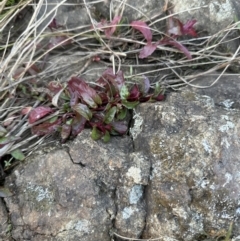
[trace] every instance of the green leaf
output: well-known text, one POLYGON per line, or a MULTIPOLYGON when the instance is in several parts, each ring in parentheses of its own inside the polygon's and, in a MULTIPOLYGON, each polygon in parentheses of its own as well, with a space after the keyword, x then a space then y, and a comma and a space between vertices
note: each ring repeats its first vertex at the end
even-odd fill
POLYGON ((0 138, 0 146, 3 145, 16 141, 20 139, 20 137, 8 136, 9 137, 4 137, 0 138))
POLYGON ((159 95, 161 91, 161 88, 159 82, 157 82, 155 86, 154 92, 154 96, 157 95, 159 95))
POLYGON ((5 198, 13 195, 9 189, 4 187, 0 187, 0 197, 5 198))
POLYGON ((53 117, 49 120, 49 123, 54 123, 56 120, 57 122, 58 116, 55 116, 53 117))
POLYGON ((82 116, 89 121, 92 117, 92 113, 90 109, 89 109, 87 105, 80 103, 77 104, 73 106, 72 107, 73 111, 74 110, 82 116))
POLYGON ((117 107, 115 106, 110 109, 109 110, 106 114, 104 118, 104 122, 107 124, 109 124, 114 119, 117 109, 117 107))
POLYGON ((97 128, 98 127, 94 126, 93 127, 91 134, 91 138, 94 140, 97 140, 101 138, 102 134, 101 133, 97 128))
POLYGON ((117 115, 117 119, 120 120, 122 120, 126 117, 127 113, 127 109, 126 108, 122 108, 117 115))
POLYGON ((120 91, 120 95, 122 100, 126 100, 128 98, 129 94, 130 94, 128 89, 126 85, 124 84, 121 89, 120 91))
POLYGON ((100 96, 97 94, 95 95, 94 95, 93 99, 95 102, 96 103, 99 105, 103 104, 102 103, 102 100, 100 96))
POLYGON ((25 156, 20 149, 16 149, 10 153, 12 154, 11 155, 16 159, 22 161, 25 159, 25 156))
POLYGON ((110 133, 107 131, 106 130, 104 137, 103 135, 103 140, 105 143, 110 141, 110 133))
POLYGON ((128 109, 132 109, 136 107, 139 103, 139 101, 137 101, 129 102, 125 100, 122 101, 123 106, 124 106, 128 109))

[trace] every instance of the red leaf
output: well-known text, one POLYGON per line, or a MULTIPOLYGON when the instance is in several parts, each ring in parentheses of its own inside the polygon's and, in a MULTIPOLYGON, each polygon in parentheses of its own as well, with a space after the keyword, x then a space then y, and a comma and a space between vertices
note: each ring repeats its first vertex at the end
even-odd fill
POLYGON ((112 36, 116 29, 117 25, 120 21, 121 20, 121 16, 117 16, 109 23, 108 24, 106 20, 102 20, 101 23, 100 23, 96 26, 101 29, 102 28, 107 38, 110 38, 112 36))
MULTIPOLYGON (((101 77, 98 79, 97 83, 101 84, 104 87, 109 90, 109 89, 112 90, 111 86, 115 87, 116 88, 115 92, 117 91, 119 93, 125 81, 124 78, 123 71, 119 71, 118 73, 114 74, 112 68, 107 68, 109 69, 105 70, 101 77)), ((113 94, 114 96, 114 93, 113 94)))
POLYGON ((122 134, 122 135, 126 133, 128 129, 128 128, 127 124, 123 121, 115 121, 117 122, 112 122, 111 124, 114 130, 120 134, 122 134))
POLYGON ((76 93, 83 101, 91 107, 93 108, 97 108, 98 103, 100 106, 102 103, 100 96, 97 94, 95 90, 88 85, 85 81, 80 78, 76 77, 72 77, 68 83, 68 87, 71 95, 71 100, 73 96, 75 100, 76 96, 75 97, 76 93))
POLYGON ((58 25, 55 18, 54 17, 52 21, 48 26, 51 30, 59 28, 58 27, 58 25))
POLYGON ((159 42, 155 43, 149 43, 146 45, 144 47, 140 52, 139 57, 140 58, 142 59, 147 57, 151 55, 156 49, 159 43, 159 42))
POLYGON ((34 134, 40 136, 49 134, 57 130, 60 125, 62 121, 61 119, 57 119, 56 121, 52 123, 48 122, 40 124, 41 125, 33 126, 32 129, 32 134, 34 134))
POLYGON ((132 88, 130 92, 130 94, 127 99, 129 101, 134 101, 139 100, 140 92, 138 86, 135 84, 132 88))
POLYGON ((165 98, 166 97, 162 94, 160 94, 154 98, 155 100, 160 101, 164 100, 165 98))
POLYGON ((144 37, 147 41, 149 44, 152 40, 152 33, 149 27, 145 22, 141 21, 132 21, 130 25, 135 29, 141 32, 144 36, 144 37))
POLYGON ((172 36, 174 37, 183 35, 182 31, 183 27, 183 26, 179 19, 173 18, 172 16, 168 18, 167 23, 167 34, 170 36, 174 35, 172 36))
POLYGON ((30 112, 28 120, 30 124, 31 124, 35 122, 45 116, 53 111, 50 107, 38 106, 40 107, 37 107, 31 110, 31 112, 30 112))
POLYGON ((190 53, 186 47, 179 42, 175 40, 172 40, 168 38, 165 38, 159 42, 160 44, 165 45, 171 45, 175 47, 185 54, 188 59, 192 59, 192 57, 190 53))
POLYGON ((196 20, 188 20, 183 26, 183 34, 188 35, 195 37, 197 37, 197 34, 194 28, 193 29, 193 25, 198 21, 196 20))
POLYGON ((195 37, 197 37, 197 34, 193 26, 197 21, 195 20, 189 20, 184 24, 178 19, 177 18, 169 17, 168 20, 167 34, 173 37, 175 37, 185 35, 189 35, 195 37))
POLYGON ((86 123, 86 119, 79 114, 75 114, 77 115, 73 118, 72 129, 72 136, 74 137, 78 135, 84 128, 86 123))

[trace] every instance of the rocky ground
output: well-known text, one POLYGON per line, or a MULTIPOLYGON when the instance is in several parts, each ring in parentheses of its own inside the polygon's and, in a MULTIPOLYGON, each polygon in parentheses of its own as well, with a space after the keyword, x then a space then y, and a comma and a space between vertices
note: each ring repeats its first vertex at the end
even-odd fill
MULTIPOLYGON (((90 130, 85 130, 75 139, 64 144, 49 145, 36 151, 28 158, 17 166, 5 179, 4 187, 10 190, 13 195, 0 199, 0 236, 1 240, 89 241, 151 240, 180 241, 240 240, 240 175, 239 171, 240 159, 240 102, 239 98, 240 88, 239 76, 225 73, 211 88, 198 88, 202 86, 210 86, 216 79, 220 72, 214 72, 198 78, 180 91, 170 90, 165 101, 153 103, 143 103, 134 109, 129 124, 130 129, 128 135, 112 137, 108 144, 90 139, 90 130)), ((198 28, 213 34, 228 25, 229 16, 238 15, 238 1, 190 1, 193 6, 199 7, 200 2, 205 6, 196 13, 185 12, 179 16, 186 19, 195 15, 201 19, 198 28)), ((77 16, 85 24, 83 19, 86 13, 83 8, 64 7, 60 9, 56 18, 59 22, 63 21, 68 28, 75 27, 77 16)), ((142 2, 142 10, 148 17, 154 14, 157 7, 164 6, 160 1, 142 2)), ((185 0, 183 6, 177 1, 173 1, 177 12, 188 9, 190 2, 185 0)), ((109 5, 100 3, 98 10, 103 16, 109 12, 109 5)), ((133 19, 139 18, 139 13, 127 7, 126 14, 133 19)), ((238 39, 227 44, 234 53, 238 47, 238 39)), ((54 61, 69 63, 69 59, 56 57, 48 66, 54 65, 54 61)), ((64 79, 72 73, 65 70, 57 77, 64 79)), ((139 1, 131 1, 132 6, 138 7, 139 1)), ((79 66, 77 55, 71 60, 79 66)), ((238 62, 233 69, 238 69, 238 62)), ((100 70, 106 66, 100 65, 100 70)), ((99 65, 95 63, 96 70, 99 65)), ((90 76, 90 80, 95 78, 90 76)))

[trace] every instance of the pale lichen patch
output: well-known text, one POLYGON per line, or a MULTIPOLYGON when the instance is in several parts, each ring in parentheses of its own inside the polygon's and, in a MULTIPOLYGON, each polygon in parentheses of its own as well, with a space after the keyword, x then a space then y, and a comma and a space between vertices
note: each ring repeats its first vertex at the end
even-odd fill
POLYGON ((70 221, 70 222, 66 224, 66 229, 69 230, 76 230, 80 232, 89 233, 90 233, 90 224, 88 220, 82 219, 83 220, 79 220, 74 222, 75 221, 70 221))
POLYGON ((131 207, 125 207, 122 212, 122 215, 123 219, 127 219, 131 217, 130 216, 134 213, 134 209, 131 207))
POLYGON ((130 192, 129 199, 130 204, 137 204, 138 200, 139 201, 143 194, 143 190, 141 185, 134 185, 131 190, 130 192))
POLYGON ((134 109, 133 121, 134 119, 134 124, 132 128, 130 128, 130 134, 132 135, 133 139, 137 139, 135 138, 140 134, 142 130, 143 119, 134 109))
POLYGON ((205 151, 209 154, 213 153, 212 152, 212 149, 207 140, 204 139, 202 142, 202 144, 204 148, 205 151))
POLYGON ((134 167, 130 167, 126 175, 129 177, 133 178, 133 181, 136 183, 140 183, 142 178, 141 177, 141 172, 140 168, 134 167))

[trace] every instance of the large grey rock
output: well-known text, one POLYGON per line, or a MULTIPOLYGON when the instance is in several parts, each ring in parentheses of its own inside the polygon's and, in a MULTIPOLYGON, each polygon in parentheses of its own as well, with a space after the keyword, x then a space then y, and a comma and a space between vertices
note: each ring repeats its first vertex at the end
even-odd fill
POLYGON ((185 22, 190 19, 196 19, 197 21, 196 28, 199 30, 200 36, 204 36, 208 35, 210 36, 214 36, 218 38, 217 43, 221 38, 221 41, 225 43, 220 46, 222 47, 221 51, 231 53, 235 53, 239 45, 239 34, 235 31, 230 31, 226 34, 224 30, 228 28, 231 24, 240 18, 240 8, 238 0, 207 0, 203 1, 195 0, 184 0, 180 1, 176 0, 171 0, 174 7, 173 10, 179 17, 183 22, 185 22))
POLYGON ((240 130, 240 114, 238 110, 232 111, 214 107, 214 102, 210 97, 198 95, 190 91, 186 91, 180 94, 176 93, 171 94, 165 103, 161 103, 140 105, 136 111, 138 121, 133 128, 135 135, 134 146, 136 151, 143 152, 151 161, 151 170, 150 181, 146 190, 148 213, 147 211, 146 227, 143 234, 144 238, 164 236, 164 240, 171 238, 179 240, 195 240, 202 234, 212 236, 219 235, 220 230, 228 229, 230 222, 234 220, 234 231, 238 236, 240 232, 239 207, 239 196, 240 192, 238 167, 240 163, 239 157, 240 153, 238 138, 240 130))
POLYGON ((134 124, 131 130, 132 140, 129 136, 112 138, 110 143, 95 142, 90 139, 88 130, 84 131, 72 142, 65 145, 62 149, 36 155, 26 162, 17 167, 6 180, 5 186, 11 189, 14 195, 5 199, 10 215, 10 219, 12 226, 12 237, 16 240, 81 240, 89 241, 111 240, 111 234, 115 233, 130 238, 160 238, 164 240, 199 240, 203 237, 208 238, 225 235, 233 220, 233 233, 236 237, 240 235, 239 204, 239 150, 240 114, 239 110, 222 108, 214 105, 213 99, 206 95, 200 95, 190 90, 186 90, 181 93, 171 93, 165 102, 141 104, 134 112, 134 124))
POLYGON ((213 35, 229 26, 235 19, 240 17, 240 11, 239 2, 236 0, 224 0, 226 1, 218 0, 207 0, 203 1, 193 0, 184 0, 180 1, 176 0, 171 0, 174 7, 174 12, 178 14, 181 19, 185 21, 192 18, 197 19, 199 28, 201 25, 201 29, 207 31, 209 35, 213 35))

